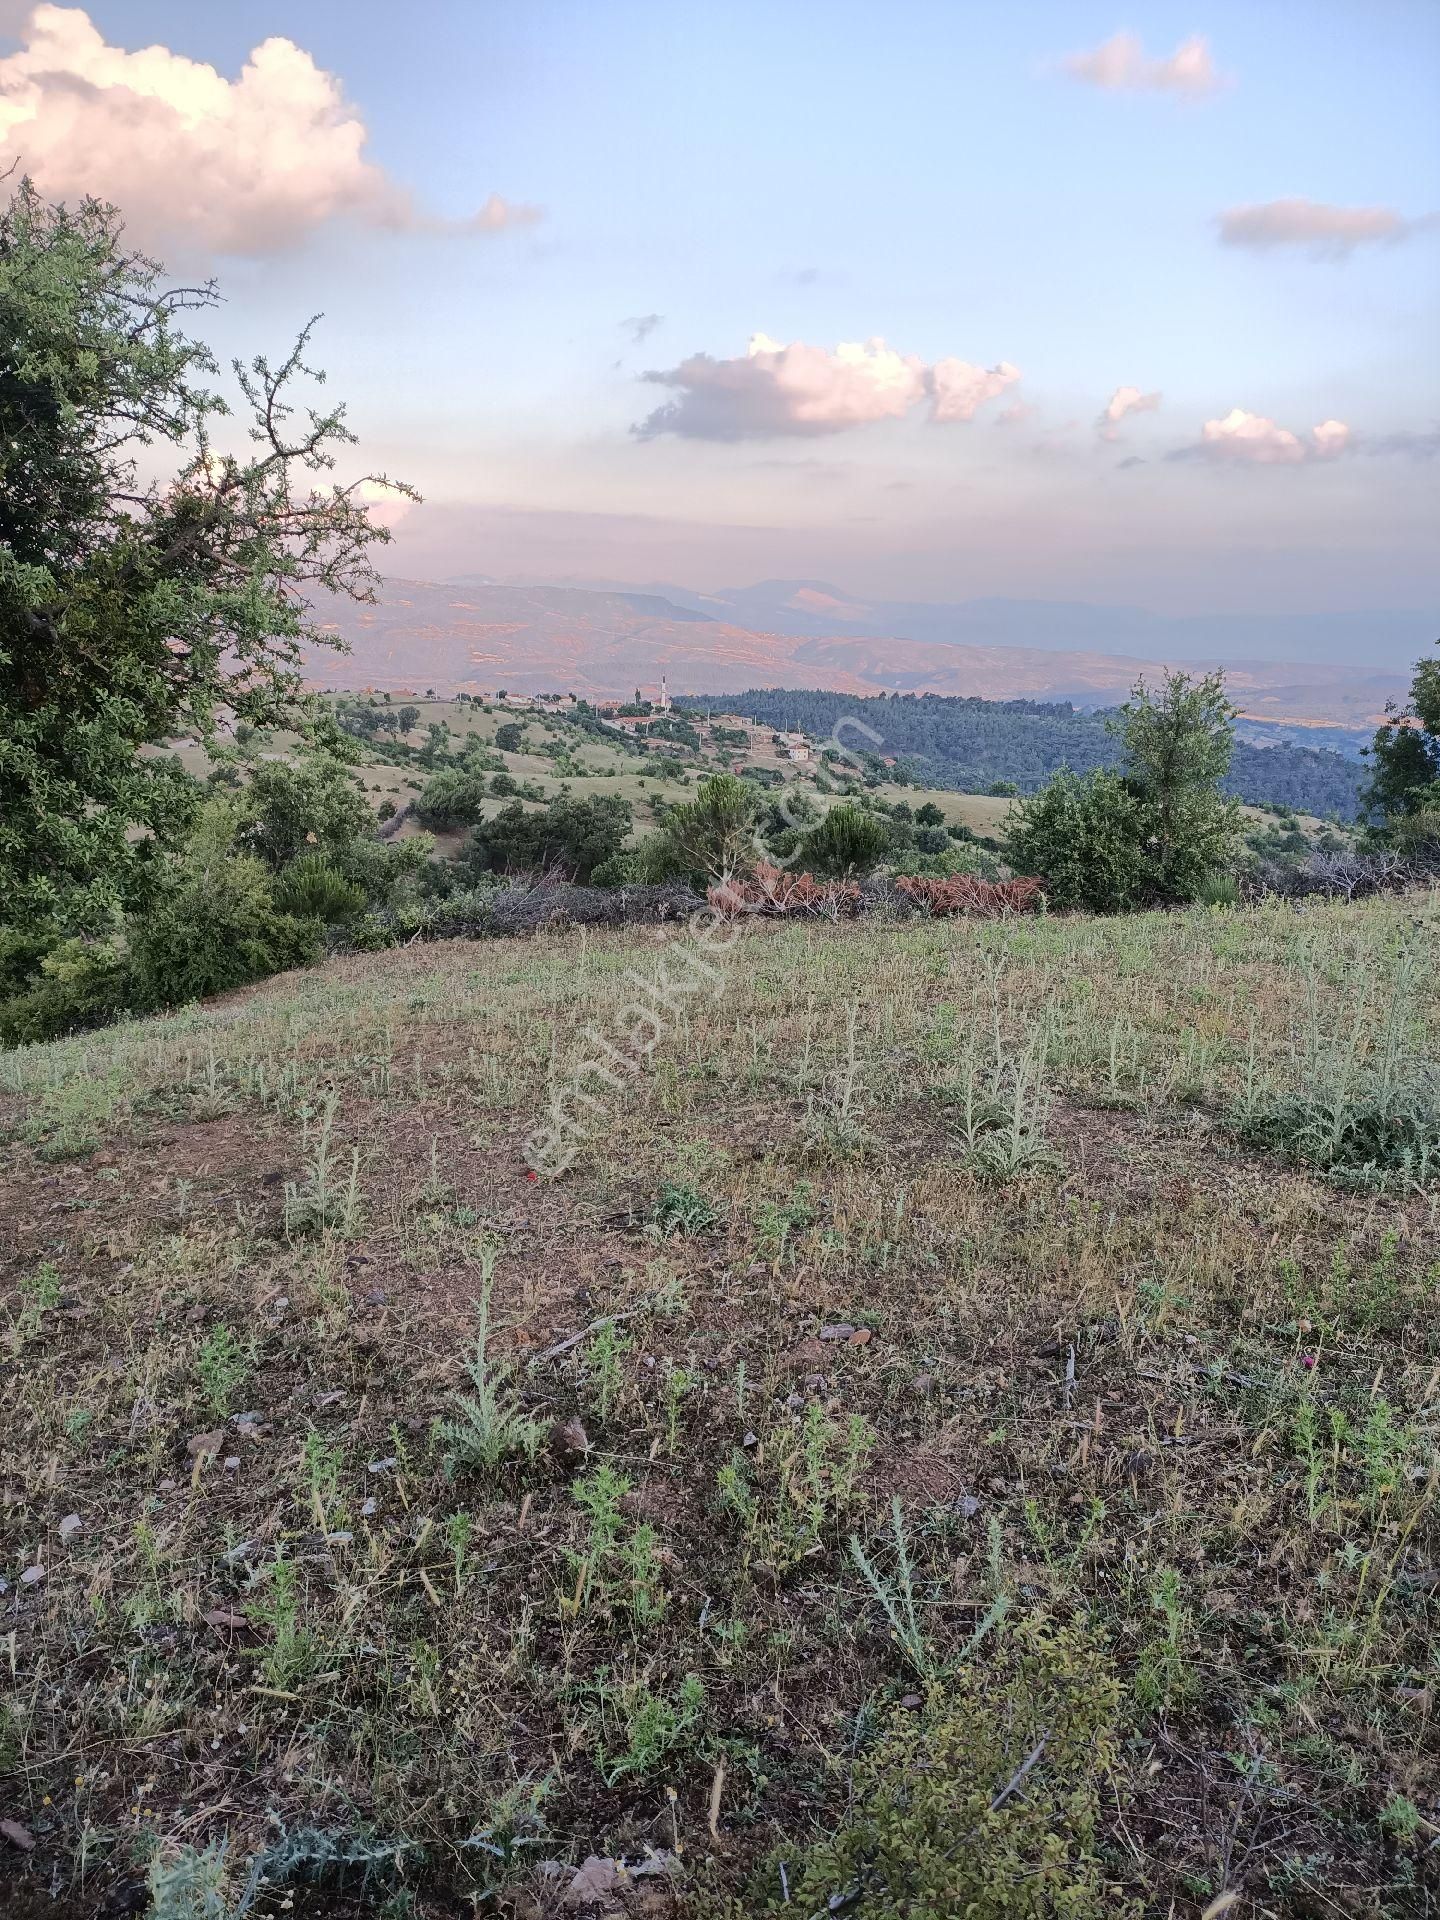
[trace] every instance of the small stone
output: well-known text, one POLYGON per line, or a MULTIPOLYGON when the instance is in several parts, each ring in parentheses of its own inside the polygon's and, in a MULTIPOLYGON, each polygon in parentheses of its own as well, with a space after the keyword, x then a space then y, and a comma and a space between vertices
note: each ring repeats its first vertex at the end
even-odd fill
POLYGON ((872 1339, 873 1335, 871 1329, 864 1327, 858 1327, 849 1335, 847 1343, 852 1346, 860 1346, 868 1344, 872 1339))
POLYGON ((18 1849, 29 1852, 35 1844, 31 1831, 17 1820, 7 1818, 0 1821, 0 1835, 18 1849))
POLYGON ((207 1612, 202 1616, 205 1622, 215 1628, 242 1629, 249 1624, 244 1616, 229 1610, 217 1608, 207 1612))
POLYGON ((927 1397, 934 1391, 934 1375, 928 1372, 920 1372, 914 1378, 911 1384, 913 1392, 922 1397, 927 1397))
POLYGON ((977 1497, 969 1493, 960 1497, 955 1503, 955 1509, 959 1516, 966 1519, 973 1518, 980 1508, 981 1503, 977 1497))
POLYGON ((553 1451, 562 1458, 584 1457, 590 1450, 590 1443, 586 1431, 578 1414, 573 1414, 562 1421, 557 1421, 551 1430, 550 1443, 553 1451))
POLYGON ((61 1541, 67 1543, 78 1533, 82 1530, 82 1523, 78 1514, 72 1513, 63 1517, 59 1523, 58 1530, 61 1541))
POLYGON ((191 1457, 199 1460, 212 1459, 218 1455, 225 1439, 223 1430, 211 1430, 191 1437, 187 1444, 187 1452, 191 1457))
POLYGON ((393 1470, 397 1464, 397 1457, 389 1456, 369 1463, 367 1471, 372 1474, 381 1474, 393 1470))
POLYGON ((365 1499, 360 1510, 361 1517, 369 1518, 374 1516, 378 1511, 378 1501, 372 1496, 365 1499))
POLYGON ((235 1455, 225 1456, 223 1463, 223 1469, 228 1475, 237 1472, 241 1464, 240 1457, 235 1455))
POLYGON ((817 1337, 823 1341, 836 1341, 849 1340, 856 1330, 852 1323, 839 1322, 821 1326, 817 1337))
POLYGON ((36 1586, 46 1579, 46 1570, 43 1565, 37 1563, 25 1568, 20 1576, 20 1584, 27 1586, 36 1586))
POLYGON ((157 1490, 161 1492, 168 1492, 174 1490, 177 1483, 173 1478, 167 1477, 159 1481, 157 1490))

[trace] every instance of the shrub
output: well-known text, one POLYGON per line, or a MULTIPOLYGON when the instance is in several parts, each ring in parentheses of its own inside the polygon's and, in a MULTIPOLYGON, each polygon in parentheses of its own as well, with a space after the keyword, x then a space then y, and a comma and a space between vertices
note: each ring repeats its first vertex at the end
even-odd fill
POLYGON ((265 864, 252 854, 233 852, 234 817, 230 803, 212 801, 202 815, 201 824, 169 888, 131 928, 129 941, 137 1007, 153 1008, 179 1004, 231 989, 289 967, 310 964, 320 955, 320 923, 279 911, 265 864))
POLYGON ((313 919, 329 925, 341 924, 356 918, 364 909, 366 898, 363 889, 337 872, 323 854, 311 853, 301 857, 283 872, 273 887, 275 904, 282 912, 300 918, 313 919))
POLYGON ((413 805, 417 816, 425 825, 444 831, 473 825, 481 819, 487 787, 485 773, 466 767, 441 769, 428 780, 413 805))
POLYGON ((1009 1654, 968 1668, 949 1686, 933 1685, 920 1712, 896 1711, 873 1745, 852 1764, 852 1812, 834 1837, 815 1844, 798 1862, 791 1850, 788 1887, 776 1894, 778 1875, 771 1869, 745 1913, 776 1912, 782 1899, 807 1916, 861 1905, 868 1920, 1077 1920, 1120 1920, 1133 1911, 1110 1887, 1098 1849, 1108 1778, 1117 1761, 1121 1688, 1099 1648, 1079 1632, 1036 1623, 1018 1628, 1009 1654))
POLYGON ((94 942, 75 937, 54 947, 43 959, 24 991, 0 1002, 0 1041, 13 1046, 43 1040, 105 1024, 116 1018, 134 1002, 134 984, 128 962, 116 938, 94 942))
POLYGON ((1143 814, 1137 797, 1119 775, 1107 770, 1080 777, 1064 771, 1037 793, 1022 802, 1006 842, 1011 865, 1042 877, 1049 904, 1060 909, 1085 908, 1102 913, 1128 910, 1144 904, 1150 892, 1151 874, 1146 856, 1143 814))
POLYGON ((522 724, 515 722, 507 722, 497 728, 494 738, 495 747, 502 752, 522 752, 524 738, 522 724))
POLYGON ((807 867, 820 876, 842 878, 867 875, 882 860, 892 844, 892 832, 883 819, 850 803, 841 803, 829 811, 821 822, 806 835, 802 845, 803 858, 807 867))
POLYGON ((664 831, 679 871, 706 881, 745 871, 753 864, 757 797, 754 788, 734 775, 722 772, 699 782, 694 800, 672 807, 666 818, 664 831))
POLYGON ((992 881, 968 874, 947 876, 898 877, 895 883, 896 891, 917 908, 935 917, 965 916, 992 919, 1039 910, 1043 897, 1042 881, 1031 877, 992 881))
POLYGON ((578 799, 564 793, 538 809, 528 810, 517 801, 475 830, 467 851, 467 863, 473 873, 497 870, 508 872, 557 872, 584 885, 594 871, 620 852, 634 820, 629 803, 619 796, 601 795, 578 799))

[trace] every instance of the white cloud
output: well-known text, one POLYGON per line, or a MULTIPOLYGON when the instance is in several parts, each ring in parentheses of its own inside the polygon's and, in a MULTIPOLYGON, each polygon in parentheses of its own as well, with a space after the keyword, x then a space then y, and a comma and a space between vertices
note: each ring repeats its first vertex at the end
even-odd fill
POLYGON ((930 375, 929 389, 932 400, 931 420, 940 424, 971 421, 979 406, 996 397, 1020 380, 1019 369, 1005 361, 987 370, 956 358, 945 358, 935 363, 930 375))
POLYGON ((969 421, 979 406, 1020 379, 1019 370, 1005 363, 987 370, 951 357, 929 366, 916 355, 902 355, 879 338, 839 344, 833 351, 799 341, 786 345, 757 332, 743 357, 722 360, 703 353, 691 356, 672 369, 647 372, 645 381, 674 389, 677 397, 658 407, 633 430, 646 440, 667 433, 712 440, 823 435, 902 416, 928 398, 932 423, 969 421))
POLYGON ((1091 51, 1070 55, 1065 62, 1066 71, 1076 80, 1108 90, 1161 90, 1200 95, 1217 90, 1224 82, 1213 61, 1206 38, 1198 34, 1187 39, 1168 58, 1147 57, 1138 35, 1122 30, 1091 51))
POLYGON ((1399 241, 1435 224, 1435 216, 1410 221, 1387 207, 1340 207, 1297 197, 1228 209, 1219 216, 1220 238, 1224 244, 1262 250, 1287 247, 1305 248, 1315 258, 1342 259, 1362 245, 1399 241))
POLYGON ((417 208, 410 194, 363 154, 368 132, 357 110, 345 100, 340 82, 288 38, 270 37, 252 50, 236 80, 158 44, 133 52, 109 45, 83 9, 36 5, 20 32, 21 50, 0 59, 0 153, 15 155, 43 192, 60 199, 93 193, 120 206, 134 235, 149 245, 174 240, 219 253, 260 254, 293 245, 326 219, 345 215, 381 228, 492 231, 538 217, 534 209, 514 206, 493 193, 471 218, 450 224, 432 219, 417 208))
POLYGON ((1146 393, 1134 386, 1120 386, 1115 390, 1097 422, 1097 428, 1104 441, 1117 440, 1119 423, 1131 413, 1158 411, 1162 397, 1159 391, 1146 393))
POLYGON ((1305 438, 1267 418, 1236 407, 1223 417, 1205 422, 1199 442, 1174 456, 1263 465, 1292 465, 1334 458, 1346 451, 1352 442, 1349 426, 1333 419, 1321 422, 1305 438))

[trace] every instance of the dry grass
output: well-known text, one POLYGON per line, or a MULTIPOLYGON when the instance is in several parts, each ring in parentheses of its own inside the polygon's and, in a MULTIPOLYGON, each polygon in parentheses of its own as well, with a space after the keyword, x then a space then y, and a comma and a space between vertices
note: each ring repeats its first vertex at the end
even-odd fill
MULTIPOLYGON (((1097 1810, 1096 1911, 1195 1914, 1224 1890, 1261 1915, 1431 1913, 1440 1823, 1436 1609, 1440 1234, 1435 1187, 1335 1183, 1241 1145, 1231 1119, 1258 1086, 1292 1084, 1316 1021, 1379 1048, 1392 986, 1406 973, 1405 1045, 1436 1054, 1437 902, 1351 906, 977 925, 754 926, 722 964, 723 992, 691 1000, 563 1181, 532 1181, 520 1149, 547 1095, 656 960, 655 932, 417 948, 288 978, 207 1008, 1 1057, 4 1562, 0 1812, 34 1838, 3 1865, 49 1912, 116 1913, 149 1870, 226 1836, 230 1913, 261 1854, 270 1882, 249 1911, 280 1912, 286 1882, 310 1913, 548 1912, 543 1859, 676 1851, 684 1878, 645 1897, 692 1913, 769 1911, 790 1884, 848 1895, 820 1842, 855 1825, 904 1725, 949 1727, 958 1804, 1001 1794, 1018 1763, 1006 1745, 1005 1675, 1043 1672, 1062 1714, 1068 1662, 1121 1707, 1095 1738, 1087 1804, 1097 1810), (486 1248, 495 1252, 487 1358, 497 1431, 456 1454, 486 1248)), ((999 1868, 1029 1886, 1036 1822, 1066 1837, 1058 1732, 993 1818, 999 1868)), ((875 1861, 917 1853, 905 1845, 836 1844, 864 1914, 905 1910, 875 1861)))

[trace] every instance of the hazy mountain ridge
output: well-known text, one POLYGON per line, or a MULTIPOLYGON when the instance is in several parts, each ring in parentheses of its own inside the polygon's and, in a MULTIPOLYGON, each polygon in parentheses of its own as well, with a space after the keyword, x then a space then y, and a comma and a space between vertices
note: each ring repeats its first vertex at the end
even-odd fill
MULTIPOLYGON (((391 580, 373 606, 332 599, 316 609, 320 624, 349 643, 349 655, 312 648, 305 664, 310 685, 333 688, 364 686, 393 691, 570 691, 591 698, 620 695, 667 680, 672 692, 723 693, 761 686, 814 687, 861 695, 884 691, 922 691, 989 698, 1048 697, 1101 706, 1124 696, 1140 673, 1153 677, 1183 656, 914 639, 843 631, 808 635, 763 630, 724 616, 719 597, 678 605, 651 588, 391 580)), ((1231 693, 1249 715, 1271 722, 1356 727, 1370 725, 1407 684, 1403 674, 1360 673, 1327 663, 1298 672, 1294 664, 1269 662, 1228 668, 1231 693)), ((817 584, 804 589, 818 598, 826 590, 817 584)))

